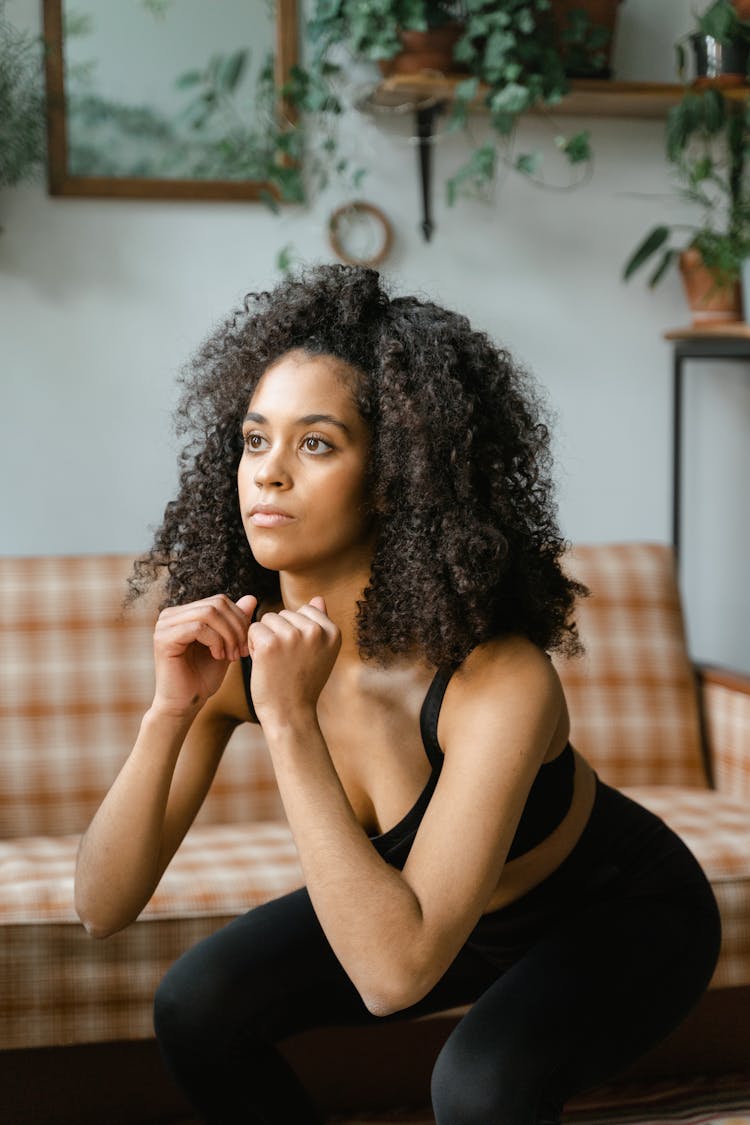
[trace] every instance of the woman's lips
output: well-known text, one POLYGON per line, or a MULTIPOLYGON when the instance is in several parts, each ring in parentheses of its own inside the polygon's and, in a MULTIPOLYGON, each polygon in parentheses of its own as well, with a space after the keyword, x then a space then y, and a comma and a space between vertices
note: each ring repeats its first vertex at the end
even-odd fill
POLYGON ((256 512, 250 516, 250 522, 257 526, 266 527, 275 527, 292 521, 294 517, 277 513, 263 512, 256 512))

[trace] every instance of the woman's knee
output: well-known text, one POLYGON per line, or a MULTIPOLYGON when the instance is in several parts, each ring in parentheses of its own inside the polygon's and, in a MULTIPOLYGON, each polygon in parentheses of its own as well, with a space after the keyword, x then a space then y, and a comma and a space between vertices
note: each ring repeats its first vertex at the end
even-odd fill
POLYGON ((204 963, 201 972, 192 971, 191 951, 172 965, 159 984, 154 997, 153 1014, 155 1034, 163 1050, 170 1056, 184 1051, 202 1053, 206 1048, 221 1038, 222 1022, 228 1014, 223 1008, 222 989, 214 986, 213 975, 204 963))
MULTIPOLYGON (((437 1125, 487 1125, 490 1121, 508 1125, 536 1125, 539 1119, 542 1076, 534 1072, 532 1053, 516 1051, 510 1042, 505 1049, 497 1039, 483 1051, 477 1042, 462 1035, 460 1024, 445 1043, 436 1061, 431 1080, 431 1097, 437 1125)), ((544 1120, 555 1120, 554 1115, 544 1120)))
POLYGON ((262 986, 263 968, 262 946, 255 940, 250 920, 246 916, 232 922, 184 953, 169 969, 158 986, 154 998, 154 1026, 156 1035, 165 1052, 210 1052, 220 1050, 239 1027, 251 1024, 262 986))
POLYGON ((197 1050, 210 1054, 222 1050, 240 1033, 271 1042, 292 1031, 295 1018, 304 1019, 304 999, 321 966, 314 929, 311 933, 305 910, 305 900, 298 891, 264 904, 240 916, 186 952, 172 965, 158 986, 154 1000, 154 1026, 157 1037, 165 1052, 193 1053, 197 1050))

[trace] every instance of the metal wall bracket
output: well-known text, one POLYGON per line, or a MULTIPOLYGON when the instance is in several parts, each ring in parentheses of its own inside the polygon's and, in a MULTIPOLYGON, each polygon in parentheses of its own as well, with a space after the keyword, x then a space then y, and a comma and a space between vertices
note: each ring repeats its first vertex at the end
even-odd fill
POLYGON ((435 119, 445 108, 447 103, 443 101, 438 101, 429 106, 416 109, 415 113, 421 183, 423 216, 421 227, 425 241, 429 242, 434 228, 431 205, 432 195, 432 166, 431 153, 434 137, 434 125, 435 119))
POLYGON ((431 95, 419 98, 405 93, 372 89, 354 102, 355 106, 360 112, 391 115, 409 113, 414 113, 422 202, 422 217, 421 228, 425 242, 430 240, 435 227, 432 217, 432 163, 431 150, 434 143, 436 117, 448 108, 449 100, 431 95))

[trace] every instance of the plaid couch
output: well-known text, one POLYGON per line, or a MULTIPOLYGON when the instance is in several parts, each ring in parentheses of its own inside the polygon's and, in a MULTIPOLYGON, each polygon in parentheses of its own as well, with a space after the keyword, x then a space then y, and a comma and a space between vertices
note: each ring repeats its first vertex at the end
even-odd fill
MULTIPOLYGON (((260 730, 248 725, 236 731, 202 811, 140 919, 105 942, 91 941, 73 909, 73 870, 79 838, 129 750, 152 691, 151 635, 155 609, 147 600, 123 613, 121 604, 131 560, 122 556, 0 559, 0 615, 3 633, 0 703, 0 1046, 11 1049, 151 1038, 151 1002, 158 979, 181 952, 247 908, 300 886, 302 874, 260 730)), ((750 683, 740 676, 690 666, 671 551, 661 544, 627 544, 574 547, 566 566, 594 591, 579 607, 578 623, 588 654, 570 662, 555 657, 573 714, 572 741, 591 761, 604 781, 614 784, 664 818, 684 838, 713 883, 723 919, 723 947, 710 990, 746 988, 750 982, 750 683)), ((750 1016, 737 1032, 750 1041, 750 1016)))

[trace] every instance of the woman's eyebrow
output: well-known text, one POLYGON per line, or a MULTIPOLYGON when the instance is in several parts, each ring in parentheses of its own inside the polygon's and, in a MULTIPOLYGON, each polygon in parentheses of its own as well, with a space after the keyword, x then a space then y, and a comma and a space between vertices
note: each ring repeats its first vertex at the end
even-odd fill
MULTIPOLYGON (((302 417, 296 420, 295 425, 307 425, 319 422, 327 422, 338 427, 348 434, 350 434, 349 428, 345 423, 331 415, 319 413, 314 413, 302 417)), ((245 417, 245 421, 256 422, 260 424, 268 424, 268 419, 260 413, 254 412, 248 412, 245 417)))

